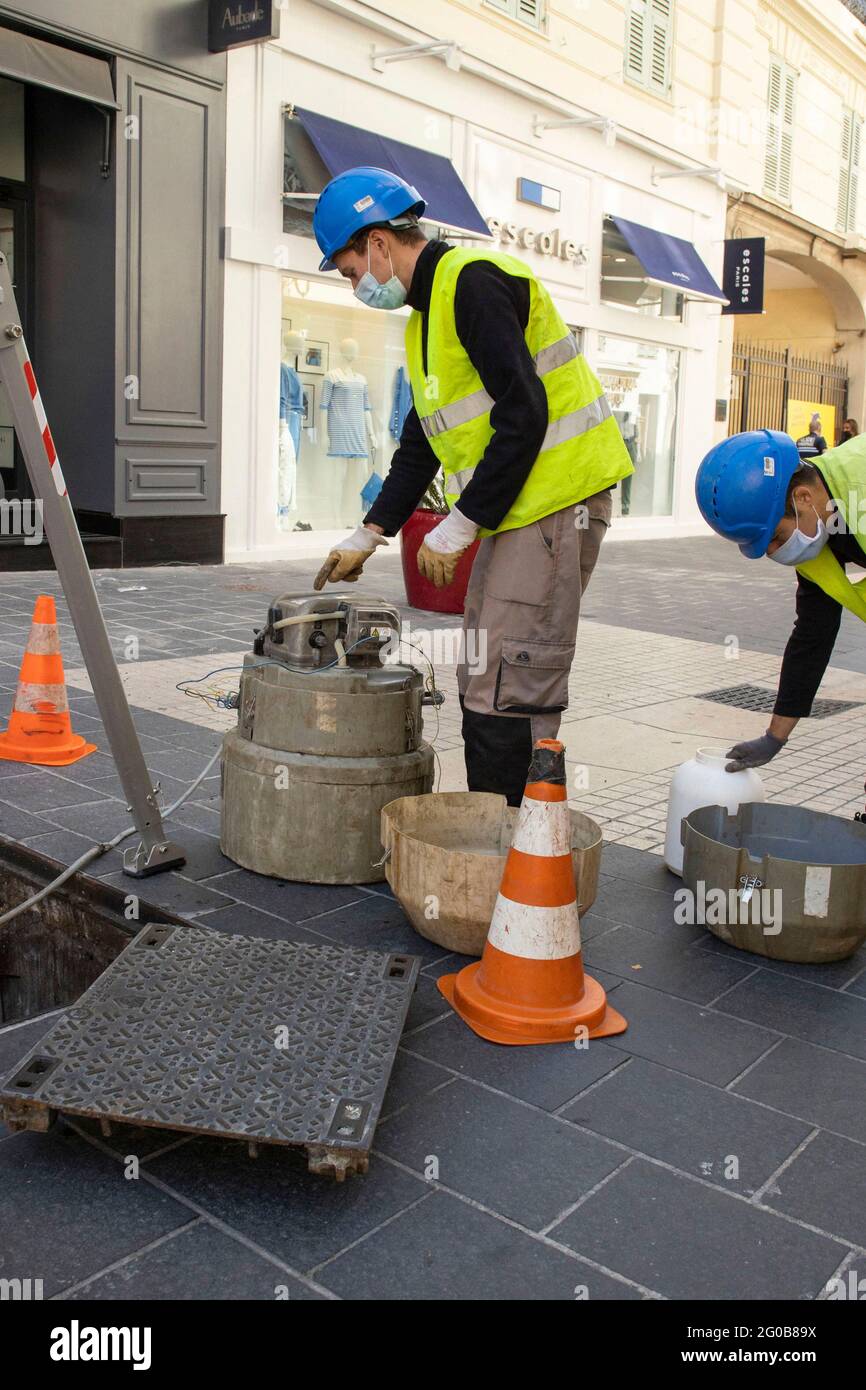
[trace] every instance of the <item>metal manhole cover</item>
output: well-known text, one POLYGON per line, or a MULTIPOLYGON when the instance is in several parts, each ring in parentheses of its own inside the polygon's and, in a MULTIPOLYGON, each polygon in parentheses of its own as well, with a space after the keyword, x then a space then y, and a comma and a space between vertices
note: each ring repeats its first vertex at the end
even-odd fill
POLYGON ((0 1110, 13 1128, 47 1128, 52 1111, 260 1143, 305 1146, 312 1169, 342 1177, 347 1170, 364 1170, 420 964, 416 957, 225 935, 199 928, 150 925, 144 928, 0 1085, 0 1110))
MULTIPOLYGON (((694 698, 712 701, 759 712, 773 712, 778 692, 772 688, 745 684, 743 685, 699 693, 694 698)), ((824 718, 862 707, 862 702, 819 698, 814 701, 810 718, 824 718)))

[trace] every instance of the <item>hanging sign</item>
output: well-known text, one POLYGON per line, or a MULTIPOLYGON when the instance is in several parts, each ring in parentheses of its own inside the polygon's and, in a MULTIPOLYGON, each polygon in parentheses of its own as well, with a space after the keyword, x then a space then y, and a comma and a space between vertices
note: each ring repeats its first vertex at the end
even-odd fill
POLYGON ((281 0, 209 0, 209 49, 213 52, 221 52, 241 45, 278 38, 281 0))
POLYGON ((742 238, 725 240, 723 278, 723 291, 730 303, 722 308, 722 315, 737 315, 763 313, 765 238, 742 238))

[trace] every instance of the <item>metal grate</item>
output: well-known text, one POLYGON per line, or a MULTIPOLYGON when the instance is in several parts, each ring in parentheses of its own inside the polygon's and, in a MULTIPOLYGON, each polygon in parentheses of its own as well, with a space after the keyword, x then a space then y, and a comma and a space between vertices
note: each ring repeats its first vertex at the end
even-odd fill
MULTIPOLYGON (((759 712, 773 712, 777 696, 776 689, 748 684, 699 693, 694 698, 712 701, 759 712)), ((819 698, 814 701, 810 718, 824 718, 862 707, 862 702, 819 698)))
POLYGON ((14 1128, 46 1128, 55 1111, 103 1120, 156 1126, 215 1137, 306 1147, 311 1168, 342 1178, 347 1170, 364 1170, 419 967, 416 957, 224 935, 198 928, 149 925, 143 929, 78 1001, 0 1085, 0 1110, 14 1128))

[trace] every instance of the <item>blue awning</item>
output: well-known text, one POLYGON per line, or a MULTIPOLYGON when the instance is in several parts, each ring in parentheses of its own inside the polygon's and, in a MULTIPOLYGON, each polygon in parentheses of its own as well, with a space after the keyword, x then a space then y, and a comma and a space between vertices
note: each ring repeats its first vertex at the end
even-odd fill
POLYGON ((441 155, 296 107, 294 113, 332 177, 358 165, 372 165, 395 173, 417 188, 428 204, 423 220, 476 236, 490 237, 489 228, 449 159, 441 155))
POLYGON ((611 217, 629 248, 644 270, 647 281, 665 287, 675 289, 687 298, 726 304, 728 300, 697 252, 693 244, 681 238, 661 232, 618 216, 611 217))

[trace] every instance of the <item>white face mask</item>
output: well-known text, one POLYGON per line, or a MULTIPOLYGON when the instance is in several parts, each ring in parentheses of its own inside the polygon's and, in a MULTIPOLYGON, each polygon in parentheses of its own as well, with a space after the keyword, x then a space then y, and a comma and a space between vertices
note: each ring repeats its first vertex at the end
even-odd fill
POLYGON ((406 303, 407 291, 394 272, 389 250, 389 262, 391 266, 392 274, 388 281, 380 284, 370 270, 370 244, 368 240, 368 270, 360 279, 354 291, 355 296, 362 302, 371 307, 387 310, 398 309, 406 303))
MULTIPOLYGON (((798 524, 791 535, 769 558, 783 565, 794 566, 805 563, 817 557, 828 540, 828 532, 822 520, 815 510, 818 526, 815 536, 809 536, 802 532, 798 524)), ((799 520, 795 503, 795 517, 799 520)))

